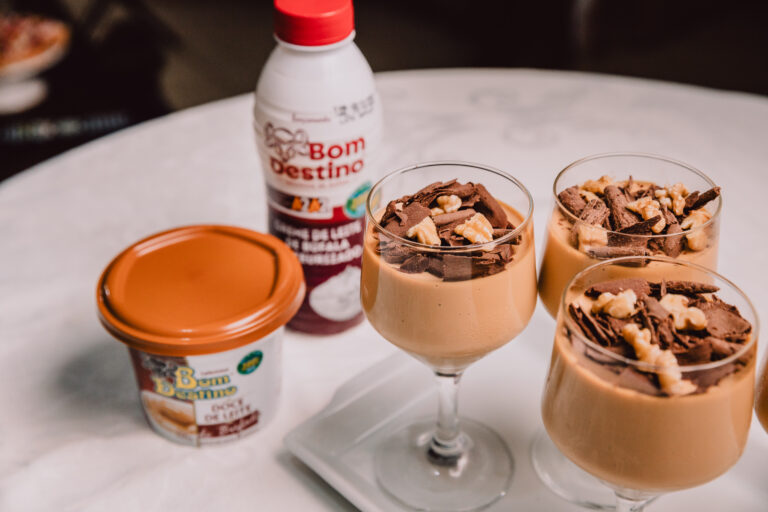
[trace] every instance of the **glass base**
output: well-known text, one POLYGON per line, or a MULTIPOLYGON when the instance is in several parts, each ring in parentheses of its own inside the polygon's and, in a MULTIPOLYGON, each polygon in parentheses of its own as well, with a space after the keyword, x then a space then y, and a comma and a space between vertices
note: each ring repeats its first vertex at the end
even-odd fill
POLYGON ((570 503, 594 510, 612 511, 616 510, 616 498, 613 491, 596 478, 592 476, 574 464, 563 455, 549 438, 546 432, 542 427, 536 435, 531 446, 531 457, 533 466, 540 479, 551 491, 570 503))
POLYGON ((382 442, 376 450, 374 462, 377 481, 385 491, 397 500, 416 510, 441 511, 468 511, 486 507, 506 494, 513 472, 513 459, 507 446, 497 433, 476 422, 461 419, 462 441, 466 449, 464 454, 452 464, 442 465, 434 462, 428 455, 428 450, 435 427, 435 420, 425 420, 404 427, 382 442))

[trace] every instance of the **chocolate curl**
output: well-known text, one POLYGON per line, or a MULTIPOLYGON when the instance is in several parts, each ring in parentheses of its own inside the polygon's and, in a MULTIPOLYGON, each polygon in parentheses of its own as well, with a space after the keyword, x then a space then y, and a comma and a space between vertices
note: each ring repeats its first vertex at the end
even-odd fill
POLYGON ((575 185, 565 189, 558 194, 558 198, 565 208, 577 217, 579 217, 587 204, 579 192, 578 186, 575 185))
POLYGON ((633 290, 638 298, 651 294, 651 287, 647 281, 643 279, 629 278, 624 279, 608 281, 596 284, 586 290, 585 294, 590 297, 597 297, 603 293, 609 293, 616 295, 626 290, 633 290))
POLYGON ((696 191, 697 197, 696 201, 689 206, 688 198, 686 198, 686 209, 695 210, 701 208, 711 201, 715 199, 719 196, 721 191, 720 187, 715 187, 710 189, 699 195, 696 191))
POLYGON ((619 231, 633 225, 638 222, 637 217, 626 208, 628 201, 622 191, 616 185, 610 185, 605 188, 605 192, 604 196, 606 204, 610 210, 615 230, 619 231))

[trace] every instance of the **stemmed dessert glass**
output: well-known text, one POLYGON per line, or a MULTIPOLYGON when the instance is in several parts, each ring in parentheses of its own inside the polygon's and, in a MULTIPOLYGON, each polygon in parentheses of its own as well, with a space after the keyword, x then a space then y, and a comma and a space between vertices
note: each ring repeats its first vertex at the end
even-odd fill
POLYGON ((738 287, 720 275, 701 266, 664 257, 625 257, 594 265, 576 275, 569 283, 561 298, 551 362, 542 400, 542 417, 550 438, 569 459, 608 486, 615 494, 617 512, 640 511, 651 499, 663 493, 694 487, 715 479, 735 464, 743 452, 750 424, 754 391, 756 346, 759 328, 757 313, 749 300, 738 287), (705 392, 686 395, 662 396, 620 378, 624 370, 629 369, 642 373, 665 373, 663 368, 626 357, 585 338, 567 307, 594 284, 617 279, 639 277, 645 279, 644 271, 648 264, 657 264, 664 275, 676 276, 684 273, 689 280, 718 286, 717 296, 726 303, 737 307, 741 314, 752 326, 751 334, 736 352, 725 358, 703 364, 681 365, 682 379, 702 378, 709 371, 715 384, 705 392))
MULTIPOLYGON (((553 211, 549 220, 546 243, 538 280, 538 291, 543 304, 552 317, 556 317, 560 300, 567 283, 574 275, 595 263, 616 257, 631 255, 641 247, 645 253, 664 254, 664 250, 682 237, 678 234, 629 234, 604 229, 612 247, 602 247, 591 250, 579 250, 573 239, 574 228, 584 223, 569 211, 559 199, 559 194, 568 188, 607 175, 615 181, 627 180, 631 174, 636 182, 652 182, 662 186, 683 183, 689 191, 704 191, 715 187, 714 182, 700 171, 684 163, 662 156, 639 153, 605 153, 582 158, 565 167, 555 178, 553 188, 553 211)), ((531 447, 532 464, 538 475, 548 488, 567 501, 592 509, 610 510, 614 508, 613 496, 601 484, 562 455, 542 428, 536 436, 531 447)), ((718 197, 706 206, 712 217, 707 223, 684 232, 707 242, 697 251, 685 249, 678 254, 669 253, 679 261, 689 261, 714 270, 717 266, 720 216, 722 200, 718 197)), ((642 268, 648 279, 660 278, 663 274, 659 265, 652 263, 642 268)), ((677 274, 666 276, 672 279, 686 280, 687 267, 674 267, 677 274)))
POLYGON ((377 480, 388 493, 410 507, 421 510, 472 510, 486 506, 504 495, 510 483, 513 467, 511 453, 500 436, 483 424, 457 417, 458 386, 464 371, 470 364, 513 339, 524 329, 533 313, 536 301, 536 282, 532 216, 533 202, 528 191, 517 179, 502 171, 482 165, 462 162, 433 162, 416 165, 393 172, 374 185, 367 200, 367 222, 362 263, 361 300, 368 320, 383 337, 429 367, 435 373, 438 390, 438 419, 417 422, 394 432, 377 449, 374 460, 377 480), (490 243, 463 246, 425 245, 386 230, 379 222, 388 203, 415 193, 427 185, 454 179, 461 183, 482 184, 500 203, 514 227, 490 243), (381 254, 384 246, 429 258, 430 264, 451 265, 443 279, 429 272, 407 273, 396 264, 385 261, 381 254), (512 259, 492 275, 478 274, 478 261, 502 244, 507 244, 513 251, 512 259))

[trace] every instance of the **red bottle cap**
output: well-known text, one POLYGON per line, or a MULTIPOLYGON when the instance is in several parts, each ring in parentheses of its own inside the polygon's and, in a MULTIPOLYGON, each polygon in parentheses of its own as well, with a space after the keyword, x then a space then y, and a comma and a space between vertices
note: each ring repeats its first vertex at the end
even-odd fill
POLYGON ((319 46, 332 44, 341 41, 350 35, 354 29, 354 21, 352 0, 274 0, 275 14, 275 34, 281 40, 288 43, 303 46, 319 46))

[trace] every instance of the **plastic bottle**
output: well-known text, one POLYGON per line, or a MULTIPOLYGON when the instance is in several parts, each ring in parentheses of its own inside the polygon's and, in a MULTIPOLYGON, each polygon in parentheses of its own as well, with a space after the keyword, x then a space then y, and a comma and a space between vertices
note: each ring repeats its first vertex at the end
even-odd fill
POLYGON ((353 41, 354 33, 352 0, 275 0, 275 33, 278 44, 267 61, 257 84, 254 111, 254 127, 267 189, 269 226, 270 232, 285 241, 298 255, 303 266, 307 287, 306 297, 299 312, 288 325, 295 330, 318 334, 329 334, 343 331, 361 322, 363 317, 359 300, 360 262, 363 242, 365 199, 375 177, 371 158, 380 142, 382 122, 381 107, 370 67, 353 41))

